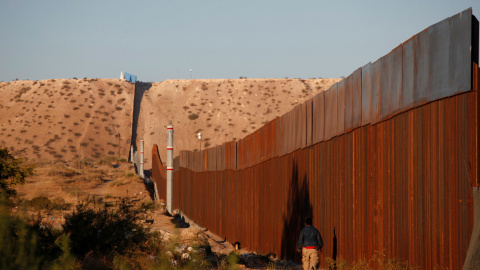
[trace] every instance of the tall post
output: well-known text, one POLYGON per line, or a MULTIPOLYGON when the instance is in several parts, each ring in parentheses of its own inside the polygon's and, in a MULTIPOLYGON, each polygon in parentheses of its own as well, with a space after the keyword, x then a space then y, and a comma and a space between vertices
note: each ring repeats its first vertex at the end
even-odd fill
POLYGON ((144 173, 144 141, 143 138, 140 142, 140 167, 139 171, 140 175, 141 178, 145 178, 144 173))
POLYGON ((134 149, 132 144, 130 150, 130 155, 131 163, 134 164, 135 163, 134 160, 134 149))
POLYGON ((167 127, 167 180, 166 195, 166 199, 167 211, 172 214, 173 206, 173 132, 174 134, 173 127, 171 120, 170 123, 167 127))

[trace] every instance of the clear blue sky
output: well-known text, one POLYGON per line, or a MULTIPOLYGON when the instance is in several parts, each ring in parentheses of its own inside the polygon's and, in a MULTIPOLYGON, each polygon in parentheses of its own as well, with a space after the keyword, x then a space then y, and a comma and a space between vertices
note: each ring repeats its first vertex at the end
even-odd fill
POLYGON ((242 75, 251 78, 307 78, 318 77, 329 78, 346 76, 370 61, 374 61, 425 28, 470 7, 476 17, 480 17, 480 0, 430 1, 379 1, 362 0, 342 1, 226 0, 113 1, 43 0, 0 0, 0 81, 10 81, 16 78, 35 80, 55 78, 117 78, 121 70, 137 75, 140 81, 161 81, 167 79, 190 79, 190 67, 194 78, 237 78, 242 75))

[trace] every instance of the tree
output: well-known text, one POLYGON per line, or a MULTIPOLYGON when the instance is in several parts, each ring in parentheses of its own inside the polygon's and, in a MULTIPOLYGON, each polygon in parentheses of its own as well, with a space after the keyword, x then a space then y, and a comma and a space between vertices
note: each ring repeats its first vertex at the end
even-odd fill
POLYGON ((4 193, 8 197, 16 194, 15 190, 10 187, 17 184, 24 184, 26 177, 33 175, 34 167, 23 164, 23 160, 20 158, 16 158, 7 151, 9 150, 5 148, 1 149, 0 147, 0 193, 4 193))

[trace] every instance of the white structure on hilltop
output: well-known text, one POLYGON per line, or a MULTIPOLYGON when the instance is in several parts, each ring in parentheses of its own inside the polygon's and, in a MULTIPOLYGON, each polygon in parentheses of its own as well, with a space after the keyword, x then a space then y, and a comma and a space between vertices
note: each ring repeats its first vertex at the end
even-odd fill
POLYGON ((125 79, 123 71, 121 71, 120 79, 123 80, 125 79))

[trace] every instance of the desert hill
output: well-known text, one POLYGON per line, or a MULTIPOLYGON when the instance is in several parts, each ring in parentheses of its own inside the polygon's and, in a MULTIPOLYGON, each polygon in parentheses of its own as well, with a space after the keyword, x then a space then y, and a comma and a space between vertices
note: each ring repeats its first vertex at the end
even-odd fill
POLYGON ((137 130, 137 144, 142 137, 145 141, 146 161, 145 166, 147 170, 150 166, 151 150, 154 143, 159 145, 161 160, 166 161, 166 127, 171 119, 174 129, 174 156, 177 156, 180 150, 197 150, 221 144, 228 141, 238 140, 253 132, 276 117, 282 115, 319 92, 327 89, 339 79, 210 79, 208 80, 169 80, 158 83, 147 83, 137 84, 137 90, 144 93, 141 103, 141 107, 137 130), (197 132, 202 132, 202 142, 197 139, 197 132))
POLYGON ((52 79, 40 81, 16 81, 0 83, 0 145, 8 147, 15 155, 30 159, 51 159, 73 160, 79 158, 100 158, 106 156, 128 156, 133 126, 135 146, 143 138, 145 142, 146 169, 150 168, 151 150, 154 143, 159 144, 162 160, 166 157, 166 128, 171 119, 175 129, 174 156, 178 155, 179 150, 193 150, 218 145, 228 141, 241 139, 276 117, 280 116, 316 94, 328 88, 339 79, 247 79, 171 80, 155 83, 138 82, 134 84, 118 79, 52 79), (195 137, 198 132, 204 133, 201 142, 195 137), (137 102, 136 111, 133 102, 137 102), (136 99, 134 91, 136 87, 136 99))
POLYGON ((57 159, 70 160, 83 157, 98 158, 109 155, 128 155, 131 134, 134 85, 125 81, 104 79, 83 79, 79 80, 71 79, 53 79, 41 81, 16 81, 0 83, 0 144, 10 149, 14 155, 30 159, 45 159, 50 160, 57 159))

